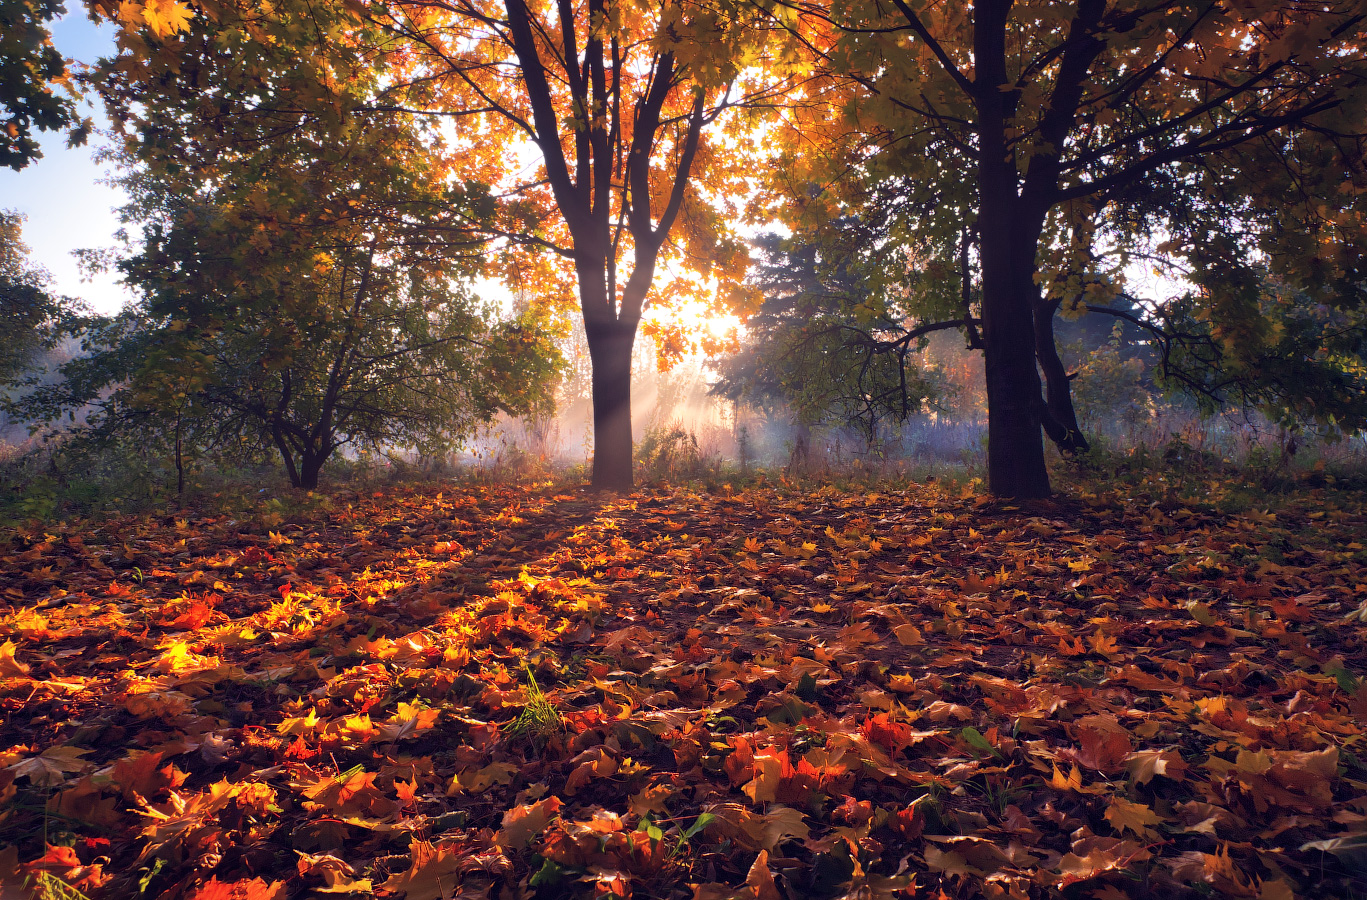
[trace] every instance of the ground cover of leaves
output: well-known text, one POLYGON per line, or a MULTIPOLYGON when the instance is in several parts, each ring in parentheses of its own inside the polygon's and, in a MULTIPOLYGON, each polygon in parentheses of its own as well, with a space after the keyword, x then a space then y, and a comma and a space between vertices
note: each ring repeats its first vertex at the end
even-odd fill
POLYGON ((774 485, 706 492, 664 488, 611 499, 564 488, 446 484, 337 495, 324 509, 283 522, 208 515, 133 517, 15 532, 0 549, 0 895, 112 898, 488 897, 1022 897, 1343 896, 1367 890, 1367 765, 1362 730, 1367 701, 1356 674, 1367 672, 1367 519, 1362 504, 1305 492, 1270 511, 1225 514, 1193 502, 1144 503, 1099 495, 1015 507, 932 485, 870 494, 774 485))

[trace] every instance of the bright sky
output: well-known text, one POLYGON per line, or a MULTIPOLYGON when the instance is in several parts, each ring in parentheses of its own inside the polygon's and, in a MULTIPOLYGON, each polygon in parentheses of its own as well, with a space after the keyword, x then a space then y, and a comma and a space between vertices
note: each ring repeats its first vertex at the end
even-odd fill
MULTIPOLYGON (((31 260, 51 272, 55 292, 85 300, 98 312, 115 313, 131 295, 112 274, 97 275, 93 280, 84 280, 71 251, 112 246, 119 223, 114 210, 125 201, 121 190, 99 182, 107 175, 106 167, 95 162, 93 157, 103 138, 95 134, 87 146, 67 150, 63 134, 39 133, 44 157, 19 172, 0 167, 0 207, 27 214, 23 237, 31 252, 31 260)), ((96 25, 84 17, 82 3, 67 3, 74 10, 53 25, 53 43, 64 56, 87 63, 114 51, 114 28, 96 25)), ((103 126, 103 114, 96 116, 97 125, 103 126)), ((86 113, 95 112, 87 104, 86 113)))

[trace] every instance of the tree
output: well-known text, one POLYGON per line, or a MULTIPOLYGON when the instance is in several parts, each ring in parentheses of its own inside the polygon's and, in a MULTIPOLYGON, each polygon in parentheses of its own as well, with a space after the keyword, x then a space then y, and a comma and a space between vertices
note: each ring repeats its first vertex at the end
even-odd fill
MULTIPOLYGON (((878 274, 890 267, 886 260, 866 258, 866 230, 858 219, 831 223, 841 239, 822 244, 765 234, 754 241, 762 255, 754 275, 755 287, 765 297, 759 311, 747 321, 748 342, 740 352, 723 361, 713 393, 736 402, 745 400, 763 407, 786 406, 806 425, 829 423, 857 427, 871 445, 884 421, 902 422, 926 411, 939 400, 940 387, 917 363, 916 353, 930 332, 964 326, 963 320, 936 323, 928 328, 909 327, 901 290, 885 290, 878 274)), ((946 289, 947 280, 921 275, 924 290, 946 289)))
POLYGON ((29 262, 27 247, 22 242, 23 215, 0 209, 0 385, 22 381, 24 373, 33 363, 38 352, 55 345, 65 331, 79 316, 78 308, 71 301, 53 296, 46 287, 47 273, 29 262))
MULTIPOLYGON (((1318 295, 1337 289, 1337 304, 1361 303, 1361 248, 1364 111, 1367 107, 1367 57, 1363 45, 1364 16, 1355 3, 1240 2, 1023 2, 979 0, 970 5, 893 2, 803 6, 804 37, 830 77, 827 99, 841 104, 839 117, 830 116, 831 103, 811 102, 790 119, 806 148, 822 133, 855 182, 901 177, 922 200, 923 221, 901 223, 944 252, 965 227, 971 235, 980 290, 981 328, 989 407, 989 483, 999 496, 1036 497, 1049 494, 1041 428, 1065 451, 1085 447, 1052 331, 1055 313, 1103 308, 1120 287, 1128 263, 1143 258, 1205 272, 1196 292, 1228 347, 1258 334, 1256 303, 1238 302, 1220 261, 1260 253, 1290 282, 1318 295), (1313 231, 1315 265, 1298 265, 1292 234, 1313 231), (1144 219, 1126 215, 1170 200, 1172 216, 1144 219), (1231 231, 1242 231, 1250 247, 1230 252, 1231 231), (1292 182, 1290 196, 1274 190, 1292 182), (1254 175, 1238 170, 1255 161, 1254 175)), ((782 177, 805 193, 810 183, 826 184, 832 198, 842 189, 806 151, 790 154, 782 177)))
POLYGON ((48 23, 66 11, 60 0, 0 0, 0 163, 18 171, 42 155, 33 132, 71 128, 68 139, 70 145, 84 144, 93 124, 78 115, 75 94, 70 88, 70 75, 64 60, 52 44, 48 23))
MULTIPOLYGON (((253 42, 245 54, 234 46, 246 24, 222 9, 216 21, 202 16, 188 22, 175 47, 127 53, 102 65, 102 89, 123 141, 121 181, 133 199, 124 217, 142 231, 136 249, 118 265, 143 298, 139 309, 88 339, 94 353, 65 367, 66 381, 33 401, 49 409, 93 403, 95 424, 111 432, 150 422, 174 430, 178 472, 184 434, 224 452, 277 451, 294 486, 315 488, 322 466, 344 445, 440 447, 458 439, 500 409, 517 412, 537 400, 556 362, 553 350, 531 321, 498 323, 479 305, 468 286, 479 248, 459 222, 479 215, 482 192, 447 180, 440 158, 441 139, 404 115, 369 120, 354 113, 381 74, 346 53, 301 60, 293 43, 253 42), (176 79, 161 78, 173 66, 176 79)), ((305 42, 318 40, 335 21, 312 17, 278 25, 305 42)))
POLYGON ((482 167, 503 193, 501 234, 519 248, 552 253, 571 265, 591 358, 595 447, 592 479, 594 487, 626 491, 632 487, 630 377, 632 350, 644 309, 661 295, 651 290, 657 271, 667 259, 693 267, 705 278, 739 277, 745 260, 743 246, 730 237, 695 175, 704 169, 719 173, 725 148, 708 142, 707 129, 727 109, 769 94, 751 47, 757 39, 747 14, 729 6, 672 1, 630 5, 610 0, 561 0, 542 6, 521 0, 438 0, 420 5, 375 4, 369 14, 412 55, 412 67, 390 103, 377 103, 376 109, 420 110, 425 114, 456 117, 469 146, 461 165, 482 167), (543 164, 529 180, 510 177, 507 157, 523 147, 535 150, 543 164))

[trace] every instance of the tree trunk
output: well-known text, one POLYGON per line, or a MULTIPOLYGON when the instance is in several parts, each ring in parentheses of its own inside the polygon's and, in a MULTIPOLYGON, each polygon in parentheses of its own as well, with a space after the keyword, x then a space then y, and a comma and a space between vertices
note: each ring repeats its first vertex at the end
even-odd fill
POLYGON ((272 437, 282 457, 288 477, 292 486, 297 488, 301 486, 300 473, 295 461, 293 452, 285 438, 279 425, 277 422, 272 429, 272 437))
POLYGON ((177 494, 183 501, 184 487, 184 477, 182 431, 182 416, 178 410, 176 419, 175 434, 175 463, 177 474, 177 494))
POLYGON ((1071 395, 1071 381, 1058 353, 1054 332, 1055 305, 1044 300, 1037 295, 1034 304, 1035 353, 1045 378, 1046 406, 1043 423, 1046 433, 1063 453, 1086 452, 1090 447, 1079 427, 1071 395))
POLYGON ((313 490, 317 488, 320 472, 328 456, 321 454, 306 453, 301 460, 298 485, 295 486, 305 490, 313 490))
POLYGON ((983 285, 983 334, 989 423, 988 456, 989 490, 997 496, 1015 498, 1049 497, 1051 490, 1043 453, 1041 381, 1036 366, 1031 310, 1013 254, 1011 227, 984 227, 982 235, 983 285))
POLYGON ((632 351, 636 330, 635 324, 615 321, 588 321, 586 317, 585 326, 591 361, 594 428, 594 453, 592 483, 593 489, 629 492, 633 486, 632 457, 631 386, 632 351))
POLYGON ((1011 0, 974 0, 975 105, 977 109, 978 155, 976 168, 979 242, 982 274, 982 326, 989 424, 988 457, 989 490, 997 496, 1011 498, 1049 497, 1051 490, 1044 458, 1041 415, 1044 406, 1036 361, 1032 302, 1037 290, 1033 282, 1037 249, 1044 221, 1043 212, 1024 205, 1018 193, 1016 160, 1007 140, 1007 127, 1020 94, 1010 89, 1006 69, 1006 26, 1011 0))

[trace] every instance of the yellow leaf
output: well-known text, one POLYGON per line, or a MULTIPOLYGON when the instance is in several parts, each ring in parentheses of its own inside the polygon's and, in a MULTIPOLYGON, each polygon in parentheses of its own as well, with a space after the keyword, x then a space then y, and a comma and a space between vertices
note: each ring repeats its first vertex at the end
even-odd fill
POLYGON ((117 19, 127 27, 131 28, 144 24, 143 11, 142 5, 134 0, 125 0, 118 5, 117 19))
POLYGON ((1118 644, 1114 638, 1098 630, 1087 640, 1091 646, 1093 651, 1099 655, 1105 656, 1109 656, 1118 652, 1118 644))
POLYGON ((491 786, 511 783, 513 774, 519 770, 516 765, 496 762, 477 770, 469 769, 459 773, 453 781, 447 793, 451 795, 462 792, 478 793, 486 790, 491 786))
POLYGON ((887 686, 889 690, 900 693, 913 693, 916 689, 916 684, 914 676, 908 674, 904 675, 895 675, 890 678, 887 686))
POLYGON ((141 11, 141 19, 157 37, 163 38, 180 31, 188 31, 189 21, 193 16, 192 11, 178 0, 147 0, 141 11))
POLYGON ((521 850, 527 846, 531 839, 544 830, 552 819, 557 815, 561 807, 561 802, 558 797, 553 796, 536 803, 521 805, 505 811, 502 820, 502 827, 493 839, 497 846, 510 849, 521 850))
POLYGON ((1153 834, 1149 827, 1160 823, 1161 819, 1151 808, 1144 804, 1131 802, 1119 797, 1113 797, 1103 817, 1119 832, 1130 831, 1141 837, 1150 838, 1153 834))
POLYGON ((768 864, 768 852, 762 849, 748 873, 746 882, 748 889, 747 894, 757 900, 781 900, 782 896, 779 892, 768 864))
POLYGON ((320 728, 321 724, 315 710, 310 709, 305 717, 284 719, 277 727, 278 733, 284 735, 308 735, 320 728))
POLYGON ((925 642, 922 632, 912 624, 908 623, 897 626, 893 629, 895 635, 900 643, 904 646, 918 646, 924 644, 925 642))
POLYGON ((743 792, 755 802, 769 802, 777 800, 776 793, 782 779, 782 762, 774 753, 756 754, 754 760, 755 778, 742 787, 743 792))
POLYGON ((15 656, 16 646, 13 642, 7 640, 0 648, 0 676, 9 677, 19 677, 26 676, 31 669, 28 665, 18 662, 15 656))
POLYGON ((667 784, 658 784, 645 787, 629 799, 629 808, 632 813, 639 816, 644 816, 650 813, 656 813, 669 814, 665 802, 675 793, 674 788, 667 784))
POLYGON ((774 806, 767 814, 754 816, 744 826, 748 835, 766 851, 773 852, 781 844, 790 840, 806 841, 811 833, 800 810, 782 806, 774 806))
POLYGON ((1053 774, 1049 783, 1051 787, 1061 790, 1073 790, 1082 791, 1082 778, 1080 770, 1075 764, 1066 778, 1055 763, 1053 767, 1053 774))

